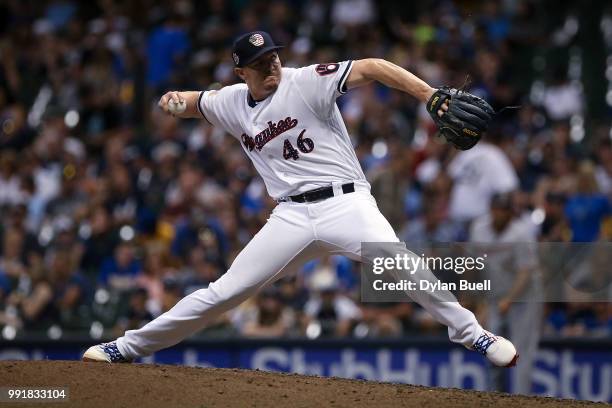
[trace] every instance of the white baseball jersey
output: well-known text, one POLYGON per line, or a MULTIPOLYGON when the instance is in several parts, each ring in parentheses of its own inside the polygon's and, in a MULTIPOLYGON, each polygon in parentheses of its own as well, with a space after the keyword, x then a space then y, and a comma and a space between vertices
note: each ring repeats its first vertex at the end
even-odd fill
POLYGON ((276 199, 297 194, 320 187, 328 186, 333 182, 352 182, 369 186, 360 166, 340 112, 335 102, 336 98, 346 91, 345 84, 352 66, 352 60, 339 63, 313 65, 297 69, 291 68, 282 68, 282 77, 276 92, 258 103, 251 98, 246 84, 238 84, 225 87, 217 91, 207 91, 200 94, 198 107, 203 116, 213 125, 220 127, 238 139, 264 181, 269 195, 276 199))

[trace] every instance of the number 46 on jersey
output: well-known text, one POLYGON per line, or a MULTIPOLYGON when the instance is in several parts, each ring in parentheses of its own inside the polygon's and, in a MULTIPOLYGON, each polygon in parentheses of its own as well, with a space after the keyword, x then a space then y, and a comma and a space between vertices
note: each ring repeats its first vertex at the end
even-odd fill
MULTIPOLYGON (((297 148, 301 152, 305 154, 312 152, 314 148, 314 144, 313 140, 309 138, 304 135, 306 129, 302 130, 297 139, 297 148)), ((288 139, 285 139, 284 143, 283 152, 283 157, 287 160, 291 159, 296 160, 299 158, 299 154, 298 150, 296 150, 288 139)))

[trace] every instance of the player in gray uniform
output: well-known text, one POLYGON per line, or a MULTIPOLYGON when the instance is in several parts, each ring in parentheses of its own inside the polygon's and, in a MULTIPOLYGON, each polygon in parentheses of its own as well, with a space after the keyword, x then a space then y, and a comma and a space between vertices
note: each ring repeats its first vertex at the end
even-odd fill
MULTIPOLYGON (((335 99, 349 89, 376 81, 427 102, 436 90, 403 68, 381 59, 369 59, 314 65, 296 69, 282 67, 277 52, 279 48, 266 32, 258 31, 240 36, 234 43, 232 56, 235 64, 235 72, 244 82, 215 91, 197 92, 168 92, 160 98, 159 105, 164 111, 185 118, 204 118, 213 125, 220 127, 237 139, 263 179, 269 195, 279 202, 264 226, 238 255, 227 272, 212 284, 185 297, 171 309, 140 329, 128 331, 115 341, 90 347, 83 356, 84 361, 124 362, 147 355, 171 346, 200 330, 222 313, 238 305, 262 287, 296 270, 308 260, 326 253, 340 253, 361 261, 361 242, 399 242, 395 232, 380 212, 358 161, 335 99)), ((512 342, 484 330, 471 312, 455 301, 442 301, 435 295, 425 291, 415 291, 410 295, 438 321, 447 326, 450 340, 486 355, 494 365, 513 366, 518 356, 512 342)), ((437 114, 444 115, 449 106, 444 105, 437 114)))
POLYGON ((495 284, 487 295, 487 321, 492 330, 503 331, 510 335, 521 350, 521 363, 512 373, 513 393, 526 394, 531 393, 532 373, 537 352, 543 313, 543 304, 540 297, 543 292, 543 288, 538 263, 538 255, 536 246, 537 238, 531 220, 514 214, 513 205, 513 197, 510 192, 493 195, 489 213, 476 219, 470 227, 470 241, 480 244, 488 256, 485 276, 495 284))

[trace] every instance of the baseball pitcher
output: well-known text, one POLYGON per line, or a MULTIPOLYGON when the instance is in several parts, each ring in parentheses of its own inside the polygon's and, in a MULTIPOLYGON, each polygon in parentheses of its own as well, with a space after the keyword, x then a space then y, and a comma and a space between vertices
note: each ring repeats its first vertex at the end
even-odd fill
MULTIPOLYGON (((492 118, 493 110, 485 101, 471 94, 446 87, 436 90, 406 70, 382 59, 368 59, 313 65, 301 68, 283 68, 277 52, 279 48, 266 32, 258 31, 242 35, 234 42, 232 55, 236 73, 244 82, 217 90, 201 92, 168 92, 160 98, 159 105, 165 112, 183 118, 202 118, 214 126, 218 126, 237 139, 264 181, 268 192, 278 203, 267 222, 236 258, 227 272, 207 288, 196 291, 181 300, 171 309, 140 329, 128 331, 115 341, 90 347, 83 356, 83 361, 127 362, 171 346, 200 330, 222 313, 238 305, 264 286, 298 269, 305 262, 326 253, 340 253, 362 262, 361 242, 399 242, 392 227, 380 212, 357 158, 335 99, 353 88, 375 81, 407 93, 427 104, 428 111, 449 143, 462 150, 469 149, 477 143, 492 118)), ((415 291, 410 295, 438 321, 447 326, 450 340, 482 353, 496 366, 513 366, 519 357, 511 341, 484 330, 471 312, 455 301, 440 301, 438 295, 424 291, 415 291)))

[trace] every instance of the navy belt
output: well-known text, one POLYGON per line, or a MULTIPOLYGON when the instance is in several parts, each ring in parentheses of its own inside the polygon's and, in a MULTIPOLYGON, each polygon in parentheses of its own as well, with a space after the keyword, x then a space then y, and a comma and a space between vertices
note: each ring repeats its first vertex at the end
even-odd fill
MULTIPOLYGON (((334 195, 334 191, 332 186, 331 186, 314 189, 297 195, 290 196, 279 200, 281 202, 286 201, 290 201, 300 203, 305 203, 318 201, 333 197, 334 195)), ((355 191, 354 183, 345 183, 341 187, 343 194, 352 193, 355 191)))

